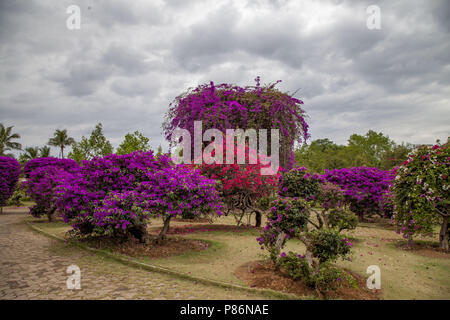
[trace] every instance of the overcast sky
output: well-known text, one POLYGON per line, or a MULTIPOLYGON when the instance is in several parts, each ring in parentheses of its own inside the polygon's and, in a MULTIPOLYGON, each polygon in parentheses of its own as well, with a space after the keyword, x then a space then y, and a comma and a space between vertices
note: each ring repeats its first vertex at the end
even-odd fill
POLYGON ((150 138, 153 148, 164 143, 161 126, 164 114, 172 100, 187 89, 210 81, 253 86, 255 77, 259 75, 263 84, 283 80, 278 89, 291 92, 298 90, 296 96, 304 101, 313 140, 326 137, 343 145, 352 133, 364 134, 370 129, 382 132, 397 142, 432 143, 437 139, 445 141, 450 131, 450 1, 425 0, 421 1, 299 1, 293 0, 263 1, 131 0, 60 1, 0 0, 0 122, 22 135, 22 146, 43 146, 56 128, 65 129, 77 140, 90 133, 98 121, 103 123, 105 134, 116 148, 126 133, 138 130, 150 138), (81 8, 81 30, 70 30, 66 27, 67 7, 74 4, 81 8), (381 29, 368 30, 366 22, 370 15, 365 11, 369 5, 378 5, 381 11, 381 29))

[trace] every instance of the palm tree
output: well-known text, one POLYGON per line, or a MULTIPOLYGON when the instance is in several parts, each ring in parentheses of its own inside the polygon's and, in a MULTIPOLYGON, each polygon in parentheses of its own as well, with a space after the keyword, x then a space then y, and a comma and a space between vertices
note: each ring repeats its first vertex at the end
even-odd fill
POLYGON ((75 142, 73 138, 68 136, 67 134, 67 130, 66 129, 62 130, 57 129, 54 134, 54 137, 49 139, 48 145, 58 147, 60 148, 60 152, 61 158, 64 158, 64 153, 63 155, 64 149, 65 147, 71 145, 75 142))
POLYGON ((50 157, 50 147, 46 146, 42 146, 44 147, 39 148, 40 157, 50 157))
POLYGON ((46 146, 40 148, 38 147, 27 147, 24 149, 24 153, 22 153, 19 157, 19 162, 23 164, 29 161, 29 160, 41 157, 49 157, 50 155, 50 147, 46 146))
POLYGON ((24 164, 25 163, 32 159, 38 158, 39 156, 39 147, 27 147, 24 149, 24 153, 22 153, 19 157, 19 162, 24 164))
MULTIPOLYGON (((19 134, 15 133, 11 133, 12 131, 13 126, 7 127, 5 129, 4 124, 0 123, 0 156, 6 156, 5 152, 13 149, 20 150, 21 150, 22 147, 20 143, 14 142, 11 140, 15 139, 19 139, 21 138, 19 134)), ((6 155, 10 157, 11 154, 6 155)))

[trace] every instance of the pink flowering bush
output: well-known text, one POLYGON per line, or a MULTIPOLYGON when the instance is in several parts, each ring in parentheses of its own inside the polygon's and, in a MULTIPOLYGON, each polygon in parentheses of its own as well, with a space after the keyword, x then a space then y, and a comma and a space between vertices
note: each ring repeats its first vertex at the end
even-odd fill
POLYGON ((392 190, 394 194, 395 208, 395 221, 398 227, 398 231, 403 233, 404 238, 410 242, 413 236, 420 234, 426 236, 432 235, 434 226, 441 225, 439 237, 441 249, 449 250, 449 244, 450 226, 449 222, 450 210, 450 184, 449 182, 450 152, 448 147, 436 145, 432 147, 423 147, 410 154, 408 158, 401 166, 397 168, 394 182, 392 186, 392 190))
POLYGON ((304 102, 274 88, 278 82, 267 86, 261 86, 259 77, 256 77, 256 86, 241 87, 228 84, 221 84, 217 85, 212 82, 201 85, 177 97, 170 106, 163 126, 166 139, 171 142, 175 128, 187 129, 194 138, 194 121, 202 121, 202 135, 205 130, 213 128, 224 132, 228 129, 247 128, 258 129, 280 129, 280 165, 285 168, 291 168, 294 160, 293 145, 295 141, 301 142, 308 137, 308 126, 305 120, 305 113, 301 106, 304 102))
POLYGON ((19 179, 20 173, 20 166, 19 162, 15 159, 11 157, 0 157, 0 212, 14 192, 19 179))
POLYGON ((363 167, 354 167, 348 168, 329 170, 325 170, 325 174, 322 175, 322 179, 332 183, 340 187, 344 193, 346 202, 350 204, 350 210, 357 214, 361 221, 366 216, 376 214, 381 216, 390 217, 392 214, 392 204, 390 190, 389 188, 394 178, 394 171, 384 171, 377 168, 363 167))
MULTIPOLYGON (((265 167, 258 158, 256 164, 249 164, 249 154, 250 148, 247 146, 243 151, 245 155, 245 164, 211 164, 191 165, 191 167, 199 169, 203 175, 218 182, 216 187, 225 211, 225 216, 230 213, 234 215, 239 226, 245 214, 252 215, 254 212, 256 216, 256 227, 261 227, 262 212, 266 211, 267 207, 263 202, 272 197, 275 193, 278 184, 279 174, 269 175, 262 175, 261 170, 265 167)), ((223 146, 224 158, 226 158, 226 144, 224 141, 223 146)), ((234 157, 236 158, 240 148, 234 148, 234 157)))

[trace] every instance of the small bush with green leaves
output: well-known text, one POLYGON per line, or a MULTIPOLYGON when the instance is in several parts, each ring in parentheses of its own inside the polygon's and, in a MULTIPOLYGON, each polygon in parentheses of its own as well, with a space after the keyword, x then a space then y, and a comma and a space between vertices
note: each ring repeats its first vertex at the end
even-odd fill
POLYGON ((286 254, 282 254, 279 260, 279 266, 287 272, 290 277, 294 280, 296 280, 308 278, 311 272, 307 262, 305 261, 303 256, 290 251, 286 254))
POLYGON ((356 215, 352 212, 337 208, 330 211, 328 215, 328 222, 329 226, 338 230, 339 232, 343 230, 351 230, 355 229, 358 223, 358 219, 356 215))
POLYGON ((315 230, 309 233, 308 237, 311 241, 312 252, 314 257, 318 258, 321 263, 328 261, 334 261, 341 256, 343 259, 346 255, 350 253, 350 249, 353 245, 349 241, 348 239, 341 235, 337 232, 333 230, 319 229, 321 230, 315 230))
POLYGON ((283 174, 280 180, 279 195, 286 197, 296 197, 301 198, 307 200, 315 199, 319 195, 320 191, 320 176, 318 175, 309 173, 306 168, 302 167, 297 167, 283 174))
POLYGON ((356 286, 357 284, 355 279, 338 268, 335 267, 328 263, 323 263, 315 269, 310 268, 304 256, 289 251, 287 254, 282 253, 282 256, 279 260, 279 265, 294 281, 301 280, 309 287, 322 291, 335 290, 342 285, 345 280, 353 286, 356 286))
POLYGON ((329 263, 323 263, 315 270, 313 270, 309 277, 306 278, 306 284, 310 287, 318 289, 320 291, 326 291, 335 290, 342 286, 343 282, 346 281, 351 285, 355 287, 357 284, 356 280, 351 276, 347 274, 342 270, 334 266, 329 263))
POLYGON ((256 205, 260 210, 267 211, 270 209, 272 204, 277 198, 273 196, 268 196, 264 197, 261 197, 257 200, 256 205))

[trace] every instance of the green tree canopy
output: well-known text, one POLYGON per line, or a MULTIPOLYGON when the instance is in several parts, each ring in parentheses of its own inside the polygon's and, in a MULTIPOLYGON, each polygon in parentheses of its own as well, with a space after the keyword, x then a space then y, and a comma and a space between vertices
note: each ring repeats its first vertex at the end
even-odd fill
POLYGON ((384 136, 380 131, 380 133, 370 130, 363 136, 356 134, 351 135, 348 141, 348 150, 349 160, 352 167, 364 165, 374 167, 380 167, 380 166, 384 153, 388 152, 392 149, 394 142, 390 140, 388 136, 384 136))
POLYGON ((142 151, 148 151, 150 150, 149 139, 141 134, 138 130, 133 133, 127 133, 125 136, 123 141, 119 146, 116 152, 119 155, 127 154, 132 153, 132 152, 141 150, 142 151))
POLYGON ((339 169, 347 166, 348 162, 345 156, 345 146, 338 145, 326 138, 327 139, 320 139, 312 141, 309 145, 304 145, 296 151, 295 155, 297 164, 308 168, 309 170, 314 172, 323 173, 325 169, 339 169))
POLYGON ((307 167, 311 172, 324 173, 324 169, 337 169, 361 166, 377 167, 384 170, 392 169, 406 160, 413 147, 409 144, 396 144, 382 133, 378 133, 370 129, 365 135, 352 134, 348 140, 348 146, 338 145, 328 139, 318 139, 313 141, 308 145, 305 144, 295 151, 295 157, 297 165, 307 167))
POLYGON ((89 139, 83 136, 80 142, 75 142, 72 146, 72 152, 69 153, 69 158, 70 158, 78 162, 82 160, 89 160, 97 156, 104 156, 113 153, 113 148, 110 142, 106 138, 103 133, 103 128, 101 123, 98 123, 94 129, 91 133, 89 139))

